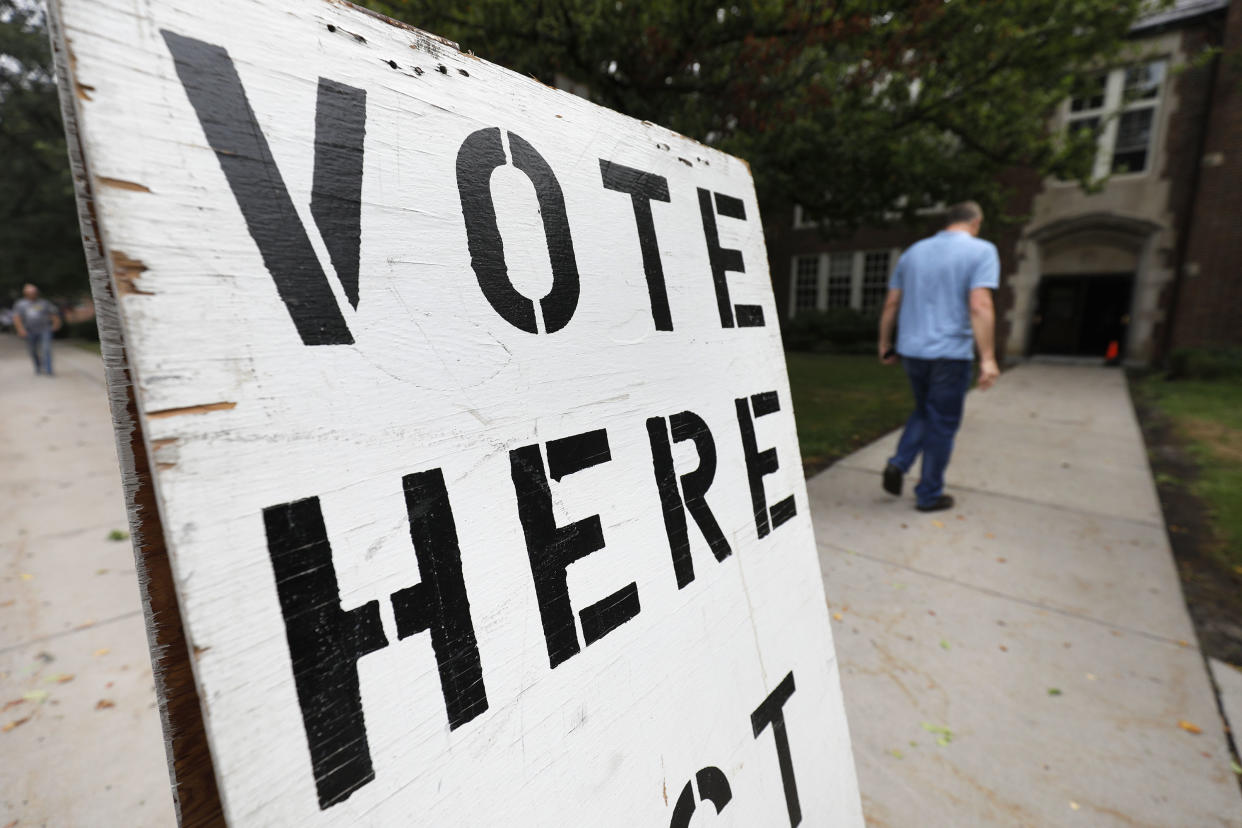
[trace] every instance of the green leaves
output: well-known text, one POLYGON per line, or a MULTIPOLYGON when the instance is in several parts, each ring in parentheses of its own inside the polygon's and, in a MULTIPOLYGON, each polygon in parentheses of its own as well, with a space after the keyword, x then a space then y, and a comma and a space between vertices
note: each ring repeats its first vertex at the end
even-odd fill
POLYGON ((9 305, 25 281, 37 282, 48 297, 74 298, 89 290, 57 94, 52 73, 50 51, 39 5, 11 0, 0 0, 0 52, 7 58, 0 66, 0 180, 6 184, 0 188, 0 305, 9 305))
POLYGON ((1082 136, 1066 139, 1054 132, 1049 118, 1080 76, 1115 57, 1145 0, 1008 0, 1004 4, 920 0, 888 4, 881 15, 865 0, 748 0, 724 5, 696 0, 546 0, 533 6, 500 0, 375 0, 370 6, 454 39, 485 58, 552 83, 560 75, 588 87, 592 98, 605 106, 667 126, 749 160, 764 204, 797 201, 836 231, 901 219, 916 222, 918 209, 971 196, 995 209, 1006 195, 997 174, 1015 165, 1088 182, 1095 146, 1082 136))

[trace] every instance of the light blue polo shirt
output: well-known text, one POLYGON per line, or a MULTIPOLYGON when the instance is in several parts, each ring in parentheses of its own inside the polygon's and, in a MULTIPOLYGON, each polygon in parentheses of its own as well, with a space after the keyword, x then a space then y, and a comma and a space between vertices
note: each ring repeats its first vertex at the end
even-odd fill
POLYGON ((950 359, 969 360, 973 358, 973 333, 970 320, 969 293, 974 288, 997 288, 999 281, 999 259, 996 246, 962 231, 943 230, 935 235, 917 242, 902 254, 889 282, 889 288, 902 290, 896 351, 902 356, 925 359, 950 359))

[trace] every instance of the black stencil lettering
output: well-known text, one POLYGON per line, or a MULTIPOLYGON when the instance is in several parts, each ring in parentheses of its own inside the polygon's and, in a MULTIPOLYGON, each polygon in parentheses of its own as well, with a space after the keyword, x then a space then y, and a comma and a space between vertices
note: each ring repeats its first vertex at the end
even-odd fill
POLYGON ((322 77, 319 81, 316 115, 315 157, 311 202, 311 212, 323 238, 338 278, 351 305, 356 309, 359 301, 359 275, 361 224, 361 201, 366 103, 366 92, 322 77))
POLYGON ((636 583, 631 583, 607 598, 587 607, 580 611, 580 616, 585 644, 590 645, 638 614, 640 606, 636 583))
POLYGON ((438 469, 404 476, 403 485, 411 536, 421 578, 421 583, 398 591, 391 596, 399 640, 430 629, 450 730, 470 721, 488 709, 488 705, 477 643, 471 620, 470 606, 463 578, 460 550, 453 516, 442 472, 438 469))
MULTIPOLYGON (((599 515, 594 515, 562 527, 555 524, 548 475, 557 481, 570 474, 609 461, 611 457, 606 431, 602 429, 547 442, 548 466, 545 470, 538 443, 510 451, 511 472, 549 655, 550 666, 554 668, 580 651, 567 584, 566 569, 572 563, 605 547, 599 515)), ((639 614, 640 608, 636 584, 631 584, 581 611, 581 617, 587 646, 639 614)))
POLYGON ((684 786, 675 804, 669 828, 688 828, 692 816, 696 808, 696 804, 691 781, 687 781, 684 786))
MULTIPOLYGON (((234 65, 226 49, 164 30, 160 30, 174 60, 177 74, 233 193, 251 235, 304 345, 353 344, 353 339, 249 103, 234 65)), ((348 257, 357 246, 347 238, 356 218, 335 216, 336 209, 347 208, 350 194, 361 189, 361 181, 348 181, 348 175, 361 175, 361 155, 354 159, 350 141, 360 145, 364 123, 347 123, 323 132, 324 141, 339 139, 343 147, 332 149, 322 176, 316 159, 316 182, 323 194, 321 211, 313 212, 318 223, 324 215, 333 214, 330 224, 321 227, 339 272, 354 281, 352 301, 356 301, 357 261, 342 267, 337 257, 348 257)), ((335 117, 365 118, 365 92, 328 81, 321 81, 319 104, 331 107, 335 117)))
POLYGON ((647 420, 646 425, 652 450, 654 471, 679 590, 695 579, 685 512, 690 512, 717 560, 722 561, 731 554, 731 549, 706 500, 706 494, 713 481, 716 468, 716 453, 714 440, 706 423, 694 412, 687 411, 671 416, 673 442, 693 440, 699 459, 699 467, 680 476, 681 490, 679 494, 668 434, 664 418, 654 417, 647 420))
MULTIPOLYGON (((499 128, 478 129, 464 140, 457 154, 456 175, 472 266, 485 297, 500 316, 518 329, 531 333, 538 333, 534 303, 516 289, 509 278, 490 185, 492 173, 506 162, 499 128)), ((514 166, 527 175, 535 189, 549 253, 553 282, 550 292, 539 301, 546 333, 553 333, 566 327, 575 312, 580 294, 580 281, 563 194, 559 183, 547 161, 526 141, 510 131, 508 138, 514 166)))
POLYGON ((697 189, 704 232, 715 289, 722 327, 756 327, 765 325, 762 307, 755 305, 735 305, 731 302, 727 279, 727 272, 745 273, 742 253, 734 248, 721 248, 716 218, 717 213, 730 218, 745 220, 744 202, 736 198, 719 193, 715 193, 715 206, 713 206, 713 193, 703 188, 697 189))
POLYGON ((740 199, 720 193, 714 193, 716 212, 720 215, 735 219, 742 220, 746 219, 744 204, 740 199))
POLYGON ((700 801, 711 801, 719 814, 732 798, 732 791, 727 778, 720 768, 712 766, 708 766, 697 772, 696 777, 700 801))
POLYGON ((795 691, 794 679, 792 670, 751 715, 752 728, 756 740, 770 723, 772 727, 791 828, 800 824, 802 816, 797 791, 783 707, 795 691))
POLYGON ((754 516, 758 537, 762 539, 772 531, 796 515, 796 506, 792 494, 774 505, 769 512, 762 477, 775 473, 780 468, 775 448, 769 448, 762 451, 758 449, 751 411, 752 407, 756 418, 779 411, 779 403, 775 390, 735 400, 735 404, 746 463, 754 516))
MULTIPOLYGON (((695 776, 697 783, 700 801, 707 801, 712 803, 718 815, 732 799, 731 787, 726 776, 718 767, 708 766, 698 771, 695 776)), ((676 803, 669 828, 688 828, 692 816, 696 808, 691 782, 687 781, 676 803)))
POLYGON ((263 512, 269 554, 286 631, 297 694, 307 737, 320 810, 344 800, 374 778, 361 701, 357 662, 361 657, 387 645, 376 600, 346 612, 341 609, 338 584, 318 498, 311 498, 266 508, 263 512))
POLYGON ((664 177, 600 159, 601 175, 606 189, 626 193, 631 196, 649 295, 653 321, 657 330, 672 332, 673 328, 661 258, 658 247, 650 201, 654 200, 669 202, 670 198, 667 181, 664 177))

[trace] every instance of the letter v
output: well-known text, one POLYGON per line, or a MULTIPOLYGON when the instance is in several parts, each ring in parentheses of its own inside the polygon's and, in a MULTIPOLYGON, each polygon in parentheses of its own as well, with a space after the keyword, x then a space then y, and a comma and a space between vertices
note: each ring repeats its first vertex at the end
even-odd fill
MULTIPOLYGON (((224 48, 162 30, 182 85, 224 173, 256 245, 301 338, 305 345, 353 344, 353 338, 251 108, 233 62, 224 48)), ((316 135, 311 211, 343 288, 354 308, 358 302, 361 194, 366 91, 320 77, 316 113, 316 135)))

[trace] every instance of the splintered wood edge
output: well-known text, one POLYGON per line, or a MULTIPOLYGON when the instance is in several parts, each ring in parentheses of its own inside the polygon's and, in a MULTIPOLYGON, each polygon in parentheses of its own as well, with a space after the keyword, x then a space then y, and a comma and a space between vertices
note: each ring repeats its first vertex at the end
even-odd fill
POLYGON ((226 825, 171 569, 127 357, 117 298, 94 208, 91 179, 78 128, 76 83, 71 48, 63 30, 59 0, 49 0, 47 19, 88 270, 96 312, 109 399, 150 652, 177 819, 181 826, 221 826, 226 825))

